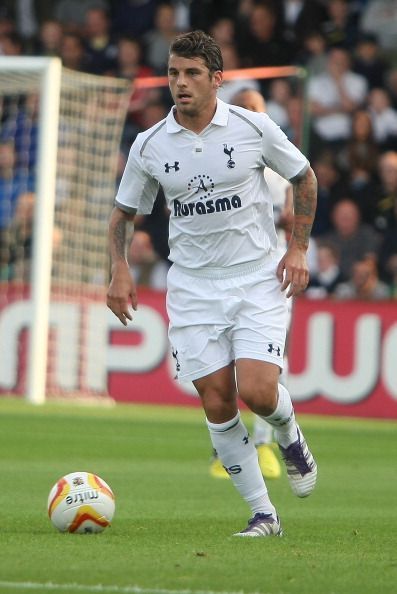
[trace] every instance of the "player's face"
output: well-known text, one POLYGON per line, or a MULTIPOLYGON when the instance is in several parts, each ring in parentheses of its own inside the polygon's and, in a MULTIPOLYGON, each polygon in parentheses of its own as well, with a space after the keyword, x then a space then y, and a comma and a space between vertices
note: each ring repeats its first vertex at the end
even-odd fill
POLYGON ((178 112, 188 117, 197 117, 210 106, 214 104, 216 97, 216 92, 222 81, 222 74, 219 70, 214 73, 210 73, 202 58, 185 58, 172 54, 170 55, 168 69, 168 75, 170 90, 178 112))

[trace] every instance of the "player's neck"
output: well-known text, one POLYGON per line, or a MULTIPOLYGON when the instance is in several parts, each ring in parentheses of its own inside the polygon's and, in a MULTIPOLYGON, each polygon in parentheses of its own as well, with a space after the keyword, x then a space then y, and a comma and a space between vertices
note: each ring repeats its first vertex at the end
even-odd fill
POLYGON ((189 130, 199 135, 209 124, 212 120, 216 111, 216 103, 215 103, 199 113, 194 115, 187 114, 182 113, 176 108, 174 112, 174 116, 176 120, 180 125, 189 130))

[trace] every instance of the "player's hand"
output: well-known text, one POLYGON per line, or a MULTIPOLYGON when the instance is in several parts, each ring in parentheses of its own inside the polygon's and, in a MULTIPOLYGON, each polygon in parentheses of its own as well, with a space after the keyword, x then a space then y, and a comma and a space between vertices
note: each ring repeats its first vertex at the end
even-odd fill
POLYGON ((112 279, 107 294, 107 305, 120 321, 123 325, 127 326, 128 321, 132 321, 132 315, 130 309, 130 303, 132 306, 133 310, 137 311, 137 296, 135 284, 131 276, 128 266, 125 264, 112 268, 112 279))
POLYGON ((309 274, 306 257, 306 252, 296 247, 289 247, 286 253, 279 263, 277 269, 277 277, 281 284, 281 290, 283 291, 288 290, 286 294, 287 298, 296 296, 302 293, 307 287, 309 280, 309 274))

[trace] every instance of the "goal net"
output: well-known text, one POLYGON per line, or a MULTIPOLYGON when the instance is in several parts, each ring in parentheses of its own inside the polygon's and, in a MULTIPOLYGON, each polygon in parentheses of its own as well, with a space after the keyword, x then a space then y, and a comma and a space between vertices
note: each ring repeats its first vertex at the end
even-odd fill
POLYGON ((27 394, 29 400, 40 403, 46 395, 106 395, 106 382, 96 373, 95 354, 96 329, 103 327, 105 288, 108 282, 107 226, 115 192, 120 139, 131 89, 130 83, 119 79, 89 75, 63 69, 57 59, 27 58, 0 58, 0 252, 0 391, 27 394))

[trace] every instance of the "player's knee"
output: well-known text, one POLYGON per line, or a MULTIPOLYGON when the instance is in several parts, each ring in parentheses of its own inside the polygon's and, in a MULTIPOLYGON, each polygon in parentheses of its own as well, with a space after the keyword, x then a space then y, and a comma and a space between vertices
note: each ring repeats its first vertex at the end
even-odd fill
POLYGON ((251 410, 255 413, 265 416, 272 414, 277 406, 277 395, 278 393, 277 382, 273 381, 270 379, 259 384, 257 382, 251 381, 245 382, 243 385, 239 386, 239 393, 240 397, 251 410))
POLYGON ((223 389, 214 387, 207 387, 199 392, 205 412, 208 419, 213 422, 224 422, 233 417, 236 413, 236 394, 228 392, 223 389))

